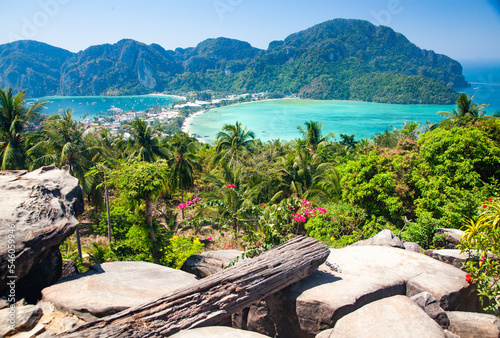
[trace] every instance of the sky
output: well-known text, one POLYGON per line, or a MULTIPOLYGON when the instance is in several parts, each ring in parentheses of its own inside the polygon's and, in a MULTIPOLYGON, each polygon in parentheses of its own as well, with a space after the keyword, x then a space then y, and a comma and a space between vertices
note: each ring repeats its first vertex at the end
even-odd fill
POLYGON ((403 34, 419 47, 447 55, 459 61, 482 60, 500 60, 500 0, 193 0, 0 0, 0 44, 25 39, 40 41, 75 52, 85 49, 92 45, 116 42, 127 37, 147 44, 156 43, 167 49, 193 47, 207 38, 226 37, 247 41, 256 48, 266 49, 271 41, 284 39, 289 35, 325 21, 337 18, 350 18, 367 20, 375 24, 388 26, 403 34))

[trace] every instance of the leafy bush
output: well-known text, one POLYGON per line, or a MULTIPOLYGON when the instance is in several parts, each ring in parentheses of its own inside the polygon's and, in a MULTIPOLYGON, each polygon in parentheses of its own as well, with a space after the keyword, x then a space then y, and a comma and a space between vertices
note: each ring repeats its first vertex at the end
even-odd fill
POLYGON ((161 263, 164 265, 178 269, 180 269, 183 264, 188 257, 194 254, 199 254, 202 250, 204 245, 203 245, 196 236, 194 239, 183 237, 173 236, 170 240, 169 245, 159 250, 164 254, 161 263))
POLYGON ((309 219, 304 226, 307 231, 309 236, 317 239, 333 247, 341 247, 356 242, 363 236, 361 227, 365 222, 366 215, 363 209, 341 202, 327 206, 325 214, 319 213, 309 219))
POLYGON ((401 234, 402 239, 409 242, 415 242, 420 245, 424 249, 428 249, 434 244, 435 240, 436 231, 439 225, 439 221, 433 218, 430 212, 422 212, 418 217, 416 222, 409 222, 405 230, 401 234))
MULTIPOLYGON (((128 208, 121 206, 113 206, 110 211, 110 216, 112 236, 115 241, 125 240, 127 233, 134 224, 138 224, 142 221, 142 217, 136 214, 129 211, 128 208)), ((107 236, 108 232, 107 212, 105 211, 101 213, 100 220, 98 225, 94 225, 94 230, 95 232, 104 236, 107 236)))
POLYGON ((489 313, 500 316, 500 263, 498 259, 500 256, 500 203, 497 197, 494 201, 491 197, 488 202, 484 202, 481 207, 477 221, 472 220, 468 220, 464 226, 465 230, 461 238, 460 247, 462 251, 467 253, 472 259, 467 262, 466 268, 469 273, 465 278, 471 283, 475 283, 483 305, 483 309, 489 313))

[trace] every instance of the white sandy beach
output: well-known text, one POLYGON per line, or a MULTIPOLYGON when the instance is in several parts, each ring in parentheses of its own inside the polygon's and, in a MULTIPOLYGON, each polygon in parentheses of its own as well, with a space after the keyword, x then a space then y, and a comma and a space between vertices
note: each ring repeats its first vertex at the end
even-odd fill
MULTIPOLYGON (((196 117, 206 112, 206 110, 202 110, 190 115, 185 119, 183 124, 181 128, 182 131, 189 134, 189 127, 190 125, 194 119, 196 117)), ((202 139, 198 138, 200 141, 204 141, 202 139)))
POLYGON ((162 96, 178 98, 178 99, 186 101, 187 99, 187 98, 183 96, 167 94, 163 93, 150 93, 145 95, 152 96, 162 96))

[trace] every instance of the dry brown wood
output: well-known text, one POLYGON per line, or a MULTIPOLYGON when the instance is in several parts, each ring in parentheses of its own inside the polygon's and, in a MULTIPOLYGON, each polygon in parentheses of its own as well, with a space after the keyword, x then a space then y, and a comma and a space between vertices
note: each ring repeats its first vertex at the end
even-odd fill
POLYGON ((154 300, 138 306, 81 326, 59 335, 65 337, 166 337, 182 330, 196 327, 216 325, 222 322, 232 314, 308 276, 324 263, 330 252, 327 246, 311 238, 297 237, 252 259, 205 278, 193 285, 182 288, 154 300))

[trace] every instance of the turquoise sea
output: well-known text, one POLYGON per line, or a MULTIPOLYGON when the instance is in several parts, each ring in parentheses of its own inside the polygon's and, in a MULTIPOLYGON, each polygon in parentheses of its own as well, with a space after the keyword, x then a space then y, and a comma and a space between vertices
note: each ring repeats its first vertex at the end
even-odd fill
POLYGON ((73 118, 77 119, 92 118, 96 116, 106 116, 110 108, 119 108, 125 111, 129 111, 133 109, 137 111, 145 110, 154 106, 169 106, 174 102, 179 100, 179 98, 170 96, 160 95, 141 95, 137 96, 53 96, 27 100, 28 103, 37 100, 49 101, 42 113, 50 115, 58 113, 60 109, 73 109, 73 118))
MULTIPOLYGON (((194 118, 188 126, 188 131, 199 136, 206 142, 214 142, 217 134, 224 124, 234 124, 237 120, 255 133, 256 137, 266 141, 274 139, 291 140, 300 137, 297 126, 303 126, 305 121, 322 121, 324 133, 334 132, 338 140, 340 134, 354 134, 356 139, 371 138, 376 133, 391 130, 392 126, 400 128, 405 121, 414 121, 422 124, 439 122, 443 119, 436 113, 441 110, 451 111, 455 105, 403 105, 345 101, 323 101, 288 99, 248 103, 213 109, 194 118)), ((65 97, 59 96, 39 98, 37 99, 50 101, 44 112, 48 114, 55 114, 61 109, 73 109, 75 119, 98 116, 106 116, 109 109, 115 107, 127 111, 133 109, 140 111, 156 105, 167 106, 180 99, 175 97, 159 95, 142 95, 140 96, 87 96, 65 97)), ((500 61, 496 62, 462 62, 466 79, 471 83, 471 87, 463 90, 468 94, 474 94, 476 103, 488 103, 487 111, 489 115, 500 110, 500 61)))
MULTIPOLYGON (((438 111, 450 111, 456 106, 452 105, 410 105, 386 104, 346 101, 322 101, 288 99, 248 103, 213 109, 194 118, 188 128, 189 132, 197 135, 206 142, 214 142, 218 132, 224 124, 234 124, 237 120, 255 133, 256 138, 266 141, 274 139, 292 140, 301 136, 296 126, 303 126, 305 121, 322 121, 324 134, 333 132, 338 140, 340 134, 354 134, 356 139, 371 138, 375 133, 387 130, 392 130, 392 126, 400 128, 405 121, 413 121, 424 125, 428 122, 435 123, 441 121, 442 117, 437 114, 438 111)), ((464 75, 471 84, 471 88, 464 88, 464 92, 475 95, 475 100, 478 104, 488 103, 487 111, 489 115, 500 110, 500 63, 469 62, 464 64, 464 75)))

